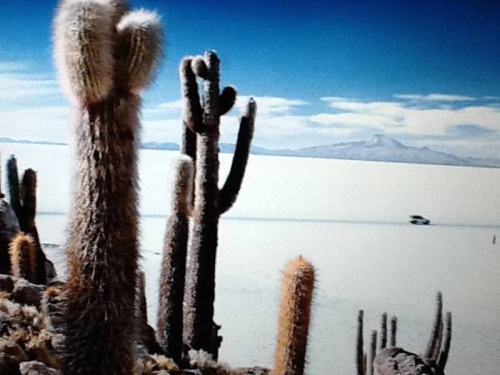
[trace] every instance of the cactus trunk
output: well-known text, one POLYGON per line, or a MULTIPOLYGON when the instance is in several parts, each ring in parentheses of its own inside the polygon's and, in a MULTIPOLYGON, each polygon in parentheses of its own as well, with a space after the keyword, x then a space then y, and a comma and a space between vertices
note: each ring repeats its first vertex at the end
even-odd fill
POLYGON ((70 231, 67 247, 70 252, 67 289, 66 334, 66 366, 63 374, 99 374, 130 375, 133 364, 133 329, 135 313, 134 308, 138 254, 137 243, 137 203, 136 180, 137 113, 140 102, 138 96, 121 96, 91 105, 79 115, 79 123, 75 125, 77 144, 77 156, 79 168, 76 175, 76 191, 73 200, 74 211, 71 218, 70 231))

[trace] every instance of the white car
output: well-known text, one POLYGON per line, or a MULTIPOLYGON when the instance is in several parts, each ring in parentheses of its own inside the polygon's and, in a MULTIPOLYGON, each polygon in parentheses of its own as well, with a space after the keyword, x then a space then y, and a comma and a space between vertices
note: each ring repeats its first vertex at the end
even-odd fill
POLYGON ((423 217, 419 215, 410 215, 410 223, 417 225, 428 225, 430 224, 430 220, 423 217))

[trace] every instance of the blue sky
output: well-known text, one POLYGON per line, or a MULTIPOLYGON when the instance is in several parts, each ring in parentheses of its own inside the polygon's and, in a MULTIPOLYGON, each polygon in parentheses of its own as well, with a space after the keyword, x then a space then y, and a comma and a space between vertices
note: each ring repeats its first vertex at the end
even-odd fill
MULTIPOLYGON (((206 49, 216 49, 222 61, 222 83, 236 86, 242 99, 222 123, 222 141, 232 143, 236 137, 238 111, 247 96, 256 96, 259 109, 254 145, 276 148, 292 148, 365 139, 374 134, 385 134, 413 146, 426 146, 463 155, 500 157, 500 27, 500 2, 455 0, 333 1, 310 0, 306 2, 290 1, 169 1, 131 0, 131 7, 152 9, 161 14, 166 36, 166 51, 156 84, 144 94, 143 141, 179 141, 181 135, 178 65, 182 56, 202 53, 206 49)), ((52 59, 51 34, 52 19, 58 2, 50 0, 0 1, 0 137, 67 142, 69 137, 68 127, 69 105, 60 91, 52 59)))

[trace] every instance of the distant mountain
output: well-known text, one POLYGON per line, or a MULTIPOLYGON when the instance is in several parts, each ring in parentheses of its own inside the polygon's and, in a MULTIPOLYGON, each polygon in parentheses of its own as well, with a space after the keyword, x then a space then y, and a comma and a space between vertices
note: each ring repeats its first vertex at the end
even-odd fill
POLYGON ((293 151, 293 156, 336 159, 374 161, 425 164, 465 166, 484 167, 489 167, 500 168, 500 160, 491 158, 486 159, 467 157, 461 157, 451 154, 432 150, 426 147, 419 148, 407 146, 395 140, 382 135, 376 135, 367 141, 353 142, 303 148, 293 151))
POLYGON ((18 140, 10 138, 4 137, 0 137, 0 143, 12 143, 31 144, 51 145, 65 145, 65 143, 61 143, 45 141, 38 141, 22 140, 18 140))
MULTIPOLYGON (((367 141, 349 142, 295 149, 269 149, 255 146, 251 146, 251 153, 259 155, 284 156, 334 159, 391 162, 404 163, 463 166, 478 167, 500 168, 500 159, 488 158, 461 157, 456 155, 432 150, 426 147, 419 148, 407 146, 395 140, 383 135, 376 135, 367 141)), ((141 148, 152 150, 168 150, 177 151, 181 148, 175 143, 145 142, 141 144, 141 148)), ((62 143, 16 140, 8 138, 0 138, 0 142, 56 145, 64 145, 62 143)), ((220 143, 220 153, 234 153, 235 144, 220 143)))

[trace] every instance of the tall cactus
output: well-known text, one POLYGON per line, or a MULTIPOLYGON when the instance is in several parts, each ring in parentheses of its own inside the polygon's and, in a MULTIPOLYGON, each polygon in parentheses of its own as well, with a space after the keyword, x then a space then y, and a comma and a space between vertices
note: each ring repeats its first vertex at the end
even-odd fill
POLYGON ((220 62, 215 52, 206 52, 204 57, 186 57, 181 63, 180 70, 184 107, 183 120, 185 128, 182 151, 193 159, 195 163, 193 223, 193 229, 190 241, 190 255, 187 270, 184 321, 184 341, 190 348, 201 349, 213 353, 217 350, 212 347, 212 338, 215 292, 215 274, 219 216, 228 210, 235 201, 243 179, 253 134, 256 106, 252 98, 245 107, 241 117, 238 139, 230 173, 223 188, 219 190, 219 135, 220 117, 230 110, 235 101, 236 93, 233 88, 227 87, 220 92, 219 83, 220 78, 219 69, 220 62), (203 100, 201 104, 198 92, 197 77, 203 80, 203 100))
POLYGON ((32 238, 36 257, 36 271, 35 278, 31 281, 38 284, 47 284, 46 265, 46 257, 43 251, 35 221, 37 196, 36 197, 37 183, 37 176, 35 171, 31 169, 25 170, 20 184, 18 172, 17 161, 13 154, 8 160, 7 171, 10 201, 13 209, 17 216, 21 231, 32 238))
POLYGON ((191 158, 187 156, 181 156, 178 160, 176 166, 176 173, 173 195, 171 213, 167 223, 167 229, 164 243, 162 267, 160 281, 160 288, 158 322, 158 337, 161 346, 167 355, 178 363, 182 356, 183 338, 183 305, 187 251, 189 232, 189 220, 190 202, 192 194, 193 164, 191 158))
POLYGON ((36 251, 33 239, 30 236, 20 233, 11 241, 9 250, 11 262, 11 274, 16 277, 23 278, 33 283, 36 276, 36 251))
POLYGON ((283 276, 277 344, 276 348, 274 366, 270 374, 273 375, 302 375, 304 371, 311 306, 313 296, 315 276, 315 272, 313 266, 301 257, 291 261, 286 268, 283 276))
POLYGON ((137 157, 140 99, 140 93, 154 77, 154 69, 161 54, 162 34, 158 16, 154 13, 143 11, 128 12, 127 6, 123 0, 63 0, 55 19, 55 57, 62 86, 72 103, 75 114, 72 128, 75 140, 77 169, 74 180, 75 184, 67 245, 68 255, 68 281, 66 285, 65 352, 64 375, 132 375, 134 360, 133 347, 135 314, 134 307, 138 256, 137 157))

